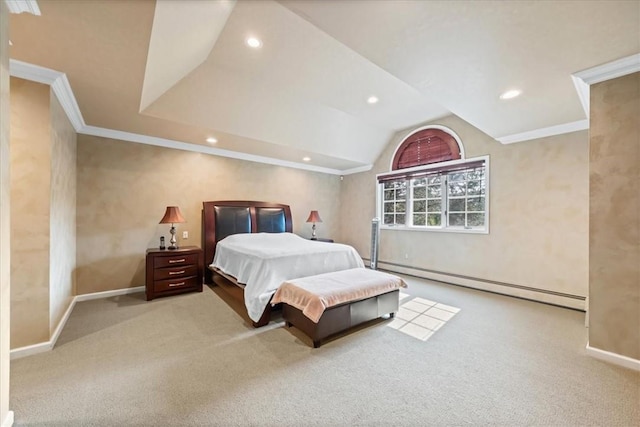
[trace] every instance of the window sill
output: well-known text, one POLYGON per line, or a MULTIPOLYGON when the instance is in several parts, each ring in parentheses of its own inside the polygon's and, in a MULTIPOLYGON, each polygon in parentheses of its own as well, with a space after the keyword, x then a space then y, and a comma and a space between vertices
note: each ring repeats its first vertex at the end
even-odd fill
POLYGON ((428 232, 447 233, 472 234, 489 234, 489 229, 475 229, 453 228, 426 228, 420 227, 400 226, 396 226, 380 225, 381 230, 408 231, 428 232))

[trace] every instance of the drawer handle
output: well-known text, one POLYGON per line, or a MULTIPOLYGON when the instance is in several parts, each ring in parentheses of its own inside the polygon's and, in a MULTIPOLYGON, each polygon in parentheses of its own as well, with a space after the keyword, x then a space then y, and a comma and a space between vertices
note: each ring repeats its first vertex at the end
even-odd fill
POLYGON ((170 264, 175 263, 185 262, 185 259, 184 258, 182 259, 175 260, 171 259, 168 261, 170 264))
POLYGON ((185 282, 181 282, 179 283, 171 283, 167 286, 172 287, 181 286, 185 285, 185 282))
POLYGON ((185 272, 185 270, 180 270, 182 271, 171 271, 170 270, 169 275, 175 275, 184 274, 185 272))

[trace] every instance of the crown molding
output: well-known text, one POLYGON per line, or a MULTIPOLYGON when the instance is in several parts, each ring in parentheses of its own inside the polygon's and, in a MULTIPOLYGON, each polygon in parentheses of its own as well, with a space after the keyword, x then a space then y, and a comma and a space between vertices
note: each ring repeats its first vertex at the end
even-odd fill
POLYGON ((586 83, 580 78, 573 75, 571 77, 583 108, 588 119, 590 116, 590 85, 586 83))
POLYGON ((10 59, 10 75, 16 77, 44 84, 50 85, 76 132, 79 132, 85 125, 85 123, 69 82, 65 74, 61 72, 21 61, 10 59))
POLYGON ((509 135, 497 138, 495 139, 503 144, 508 144, 525 141, 557 135, 579 131, 589 129, 589 121, 586 119, 577 121, 534 130, 516 134, 509 135))
POLYGON ((640 53, 626 57, 572 74, 577 78, 581 79, 585 83, 589 85, 598 83, 640 71, 640 53))
POLYGON ((287 161, 269 157, 255 155, 196 144, 133 133, 92 126, 84 126, 78 133, 83 134, 138 143, 200 153, 260 163, 318 172, 335 175, 344 175, 343 171, 335 169, 287 161))
POLYGON ((639 53, 572 74, 571 77, 583 108, 588 119, 563 124, 505 136, 496 139, 503 144, 508 144, 583 130, 589 129, 590 102, 590 85, 598 83, 640 71, 640 53, 639 53))
POLYGON ((41 14, 39 7, 36 0, 5 0, 5 4, 6 3, 10 12, 15 14, 19 14, 24 12, 34 14, 32 15, 40 16, 41 14))
POLYGON ((64 73, 36 65, 13 59, 10 59, 10 75, 16 77, 36 82, 50 85, 64 73))
POLYGON ((74 129, 78 132, 86 126, 81 112, 68 80, 66 74, 61 74, 61 76, 52 83, 51 86, 61 105, 68 117, 74 129))
POLYGON ((201 153, 242 160, 292 168, 335 175, 342 175, 360 172, 371 169, 372 165, 367 165, 345 171, 341 170, 299 163, 261 156, 227 150, 196 144, 110 129, 86 125, 66 75, 58 71, 16 60, 10 58, 10 75, 15 77, 50 85, 77 133, 157 146, 201 153))
POLYGON ((587 117, 590 117, 590 85, 594 84, 640 71, 640 53, 623 58, 572 74, 571 77, 587 117))
POLYGON ((365 172, 371 170, 373 166, 372 164, 368 164, 363 166, 344 170, 341 171, 341 175, 349 175, 357 173, 365 172))

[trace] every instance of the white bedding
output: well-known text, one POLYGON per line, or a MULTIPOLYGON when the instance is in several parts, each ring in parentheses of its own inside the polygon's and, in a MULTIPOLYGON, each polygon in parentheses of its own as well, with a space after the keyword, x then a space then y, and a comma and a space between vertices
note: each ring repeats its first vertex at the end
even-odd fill
POLYGON ((354 248, 348 245, 307 240, 291 233, 245 233, 228 236, 217 243, 214 259, 210 266, 236 278, 239 284, 244 284, 245 303, 250 318, 254 321, 258 321, 275 290, 285 281, 329 272, 364 267, 363 261, 354 248))

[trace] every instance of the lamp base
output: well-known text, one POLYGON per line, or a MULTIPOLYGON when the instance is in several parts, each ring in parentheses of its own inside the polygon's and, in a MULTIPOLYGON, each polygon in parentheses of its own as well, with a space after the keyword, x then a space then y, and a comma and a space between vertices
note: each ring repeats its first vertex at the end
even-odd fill
POLYGON ((169 250, 174 250, 179 249, 179 248, 176 243, 177 243, 176 236, 176 230, 172 223, 172 226, 170 230, 171 237, 170 241, 170 245, 166 248, 169 250))

